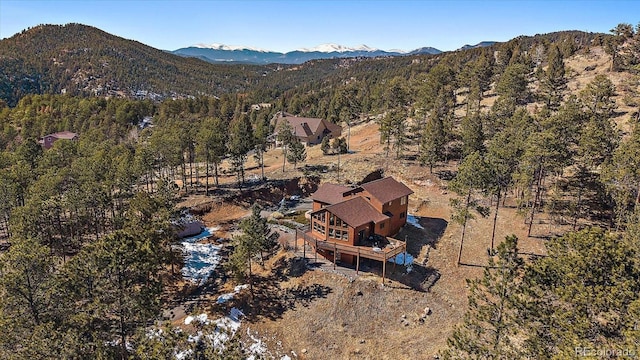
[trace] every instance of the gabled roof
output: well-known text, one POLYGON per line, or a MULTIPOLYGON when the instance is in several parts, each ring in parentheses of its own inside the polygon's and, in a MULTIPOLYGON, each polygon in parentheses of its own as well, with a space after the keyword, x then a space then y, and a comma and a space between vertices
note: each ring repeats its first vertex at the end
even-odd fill
POLYGON ((368 201, 361 197, 355 197, 327 207, 318 211, 325 210, 335 215, 350 226, 355 228, 373 221, 374 225, 388 219, 389 217, 378 212, 368 201))
POLYGON ((340 132, 342 131, 342 127, 329 121, 323 120, 324 123, 328 131, 329 130, 331 132, 339 131, 340 132))
POLYGON ((412 190, 402 183, 397 181, 391 177, 387 177, 382 179, 372 181, 361 185, 361 187, 382 203, 384 203, 395 200, 404 196, 413 194, 412 190))
POLYGON ((298 137, 307 137, 318 134, 326 128, 331 132, 342 131, 342 127, 320 118, 310 118, 293 116, 287 113, 284 113, 277 117, 276 124, 276 132, 282 121, 288 121, 294 134, 298 137))
POLYGON ((344 201, 344 193, 352 189, 347 186, 336 184, 329 183, 325 183, 320 186, 316 192, 312 194, 312 200, 328 204, 335 204, 344 201))
POLYGON ((71 140, 79 135, 76 134, 76 133, 68 131, 61 131, 63 132, 58 132, 46 135, 45 137, 50 136, 54 137, 58 139, 64 139, 71 140))

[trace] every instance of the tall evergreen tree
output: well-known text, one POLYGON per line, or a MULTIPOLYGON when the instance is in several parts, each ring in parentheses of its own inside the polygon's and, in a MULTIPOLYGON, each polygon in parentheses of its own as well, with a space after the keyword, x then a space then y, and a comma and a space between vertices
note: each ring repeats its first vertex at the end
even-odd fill
POLYGON ((628 241, 600 229, 593 228, 574 233, 570 233, 547 242, 547 255, 527 266, 522 285, 523 298, 519 317, 525 322, 524 330, 529 335, 524 344, 525 356, 538 359, 575 358, 577 354, 576 349, 616 349, 624 339, 624 334, 634 325, 629 322, 631 306, 638 298, 639 287, 636 248, 628 241))
POLYGON ((248 116, 242 115, 241 117, 233 121, 231 125, 229 140, 229 152, 231 156, 231 162, 237 176, 239 186, 245 183, 245 163, 247 159, 248 153, 254 146, 254 139, 253 130, 248 116))
POLYGON ((468 115, 462 119, 461 127, 462 151, 462 156, 463 158, 477 151, 481 154, 485 153, 484 134, 481 117, 477 112, 472 114, 468 115))
POLYGON ((541 82, 541 88, 547 107, 553 110, 557 110, 563 99, 562 92, 566 87, 565 68, 562 54, 556 44, 552 44, 549 49, 547 61, 547 67, 541 82))
POLYGON ((233 238, 234 249, 230 257, 228 265, 234 274, 241 279, 248 275, 252 293, 253 295, 252 258, 256 255, 260 255, 261 263, 263 258, 262 253, 273 249, 279 234, 270 230, 267 219, 262 217, 260 213, 262 209, 256 203, 252 207, 252 212, 249 218, 243 219, 240 224, 240 228, 243 233, 233 238))
POLYGON ((268 143, 267 139, 270 133, 270 129, 269 124, 266 118, 260 119, 261 118, 256 118, 254 135, 255 139, 255 156, 260 166, 261 170, 261 177, 264 181, 265 177, 264 170, 264 155, 268 147, 268 143))
POLYGON ((283 156, 283 164, 282 171, 285 172, 285 166, 287 157, 287 153, 290 146, 293 141, 296 140, 295 134, 293 133, 293 129, 288 121, 283 120, 278 124, 277 135, 277 139, 281 144, 283 156))
POLYGON ((519 333, 517 306, 518 302, 518 284, 522 276, 523 260, 518 256, 517 238, 512 235, 506 237, 505 241, 497 247, 497 263, 491 256, 481 279, 466 280, 470 288, 469 299, 469 308, 465 314, 464 321, 447 341, 449 348, 441 354, 443 359, 512 359, 519 358, 517 347, 512 344, 512 337, 519 333))
POLYGON ((197 135, 197 151, 203 156, 205 161, 206 182, 206 193, 208 196, 209 188, 210 164, 213 164, 215 185, 219 186, 219 168, 222 158, 227 154, 227 143, 228 129, 219 118, 205 118, 202 122, 197 135))
POLYGON ((488 209, 480 204, 475 195, 480 192, 486 192, 488 187, 489 174, 487 164, 478 151, 476 151, 465 158, 460 165, 455 178, 450 182, 449 187, 461 198, 452 198, 451 203, 453 210, 452 219, 462 226, 460 246, 456 265, 460 264, 467 223, 470 220, 474 218, 473 211, 484 217, 488 216, 488 209))
POLYGON ((289 151, 287 154, 287 160, 294 165, 294 169, 297 168, 297 164, 306 160, 307 155, 305 146, 299 139, 295 138, 289 146, 289 151))

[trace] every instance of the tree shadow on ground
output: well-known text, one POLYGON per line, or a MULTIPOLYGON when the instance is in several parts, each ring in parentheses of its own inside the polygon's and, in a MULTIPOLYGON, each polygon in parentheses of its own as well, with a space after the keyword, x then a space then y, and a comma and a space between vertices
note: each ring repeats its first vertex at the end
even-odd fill
POLYGON ((297 306, 309 307, 314 300, 321 298, 325 298, 332 292, 331 288, 320 284, 302 285, 298 285, 291 288, 282 289, 279 285, 279 275, 273 274, 268 276, 254 278, 254 295, 252 300, 248 298, 249 309, 246 313, 248 321, 252 321, 256 320, 260 317, 264 317, 272 320, 281 319, 283 314, 288 310, 292 310, 297 306))
MULTIPOLYGON (((389 279, 409 287, 414 290, 422 292, 428 292, 431 288, 440 278, 441 274, 435 269, 429 266, 415 262, 410 265, 395 264, 392 262, 388 261, 385 267, 385 278, 389 279)), ((370 259, 361 259, 360 272, 376 274, 382 278, 382 262, 370 259)), ((385 286, 394 287, 391 283, 386 283, 385 286)))
POLYGON ((409 223, 403 227, 400 231, 394 238, 408 242, 407 243, 407 250, 412 256, 417 257, 420 253, 423 247, 427 245, 435 249, 437 244, 442 237, 448 225, 447 221, 441 218, 436 218, 415 216, 410 215, 414 217, 417 223, 418 227, 409 223))

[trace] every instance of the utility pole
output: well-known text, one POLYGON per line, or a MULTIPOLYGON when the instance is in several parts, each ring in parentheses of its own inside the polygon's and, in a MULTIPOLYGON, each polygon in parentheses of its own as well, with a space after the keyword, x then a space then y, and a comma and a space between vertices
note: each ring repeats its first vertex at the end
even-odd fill
POLYGON ((337 173, 337 182, 340 183, 340 150, 338 150, 338 156, 337 173))

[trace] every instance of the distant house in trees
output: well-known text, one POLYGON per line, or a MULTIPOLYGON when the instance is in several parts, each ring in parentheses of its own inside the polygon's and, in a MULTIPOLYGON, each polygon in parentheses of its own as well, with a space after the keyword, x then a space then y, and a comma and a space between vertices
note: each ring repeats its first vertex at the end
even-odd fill
POLYGON ((355 262, 358 266, 360 257, 385 261, 406 250, 406 243, 391 238, 407 223, 408 197, 414 192, 406 186, 391 177, 387 177, 352 187, 335 184, 322 184, 312 196, 313 202, 310 227, 303 231, 298 231, 298 238, 302 237, 305 242, 326 258, 351 264, 355 262))
POLYGON ((62 139, 67 140, 78 141, 78 134, 68 131, 61 131, 63 132, 58 132, 46 135, 37 141, 46 149, 52 148, 54 142, 62 139))
POLYGON ((285 112, 278 112, 272 121, 274 125, 274 134, 270 137, 275 141, 277 134, 284 121, 288 122, 294 134, 300 141, 308 146, 321 143, 324 137, 336 138, 341 136, 342 128, 341 126, 334 124, 324 119, 299 117, 285 112))

